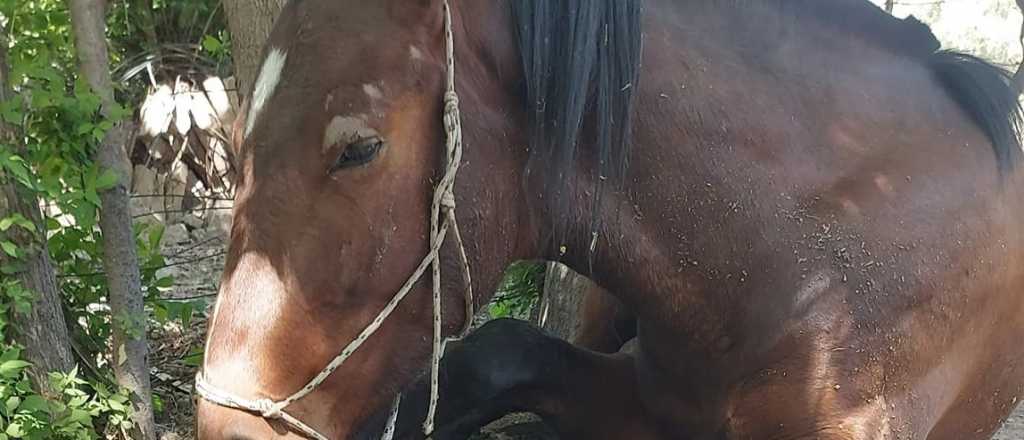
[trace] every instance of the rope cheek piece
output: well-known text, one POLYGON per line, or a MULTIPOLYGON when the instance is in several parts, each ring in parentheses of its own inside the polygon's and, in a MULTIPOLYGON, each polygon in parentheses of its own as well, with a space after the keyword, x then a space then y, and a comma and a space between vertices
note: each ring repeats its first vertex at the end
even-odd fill
MULTIPOLYGON (((255 414, 270 420, 279 420, 295 431, 313 440, 330 440, 315 429, 285 411, 287 407, 310 394, 321 384, 374 334, 424 275, 428 267, 432 268, 433 328, 430 380, 430 398, 427 415, 423 425, 423 433, 429 437, 433 432, 439 394, 438 369, 448 340, 442 337, 441 276, 440 251, 450 231, 452 233, 458 252, 464 285, 465 323, 461 335, 465 335, 472 323, 474 304, 468 259, 456 218, 455 180, 461 163, 463 150, 461 119, 458 96, 455 89, 455 64, 452 16, 448 0, 443 0, 444 32, 446 56, 446 90, 444 96, 444 127, 446 135, 445 173, 436 187, 431 205, 430 226, 430 245, 428 253, 399 290, 374 319, 318 374, 297 392, 280 401, 265 399, 245 399, 211 385, 202 371, 196 376, 196 392, 198 396, 214 404, 255 414)), ((394 435, 398 412, 402 397, 399 393, 393 401, 381 440, 391 440, 394 435)))

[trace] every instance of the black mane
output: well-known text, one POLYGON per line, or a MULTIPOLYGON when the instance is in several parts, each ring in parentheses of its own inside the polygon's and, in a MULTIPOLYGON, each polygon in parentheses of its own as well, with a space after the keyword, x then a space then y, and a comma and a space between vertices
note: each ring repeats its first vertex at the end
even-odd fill
POLYGON ((912 16, 902 20, 893 17, 877 6, 865 0, 760 0, 770 3, 776 2, 798 4, 797 10, 804 8, 819 19, 827 21, 907 56, 920 57, 932 70, 938 80, 957 103, 990 138, 1001 171, 1010 171, 1022 158, 1020 136, 1022 121, 1022 109, 1018 98, 1020 91, 1014 82, 1010 73, 975 56, 943 49, 929 27, 912 16))
MULTIPOLYGON (((604 185, 620 183, 628 164, 634 95, 641 57, 641 0, 511 0, 510 4, 524 71, 526 104, 530 118, 530 158, 527 173, 543 175, 545 206, 550 212, 556 238, 565 232, 569 216, 559 214, 560 207, 572 205, 564 200, 571 184, 572 169, 581 163, 593 172, 594 208, 599 206, 604 185), (593 149, 588 155, 579 152, 584 148, 593 149)), ((936 78, 991 139, 1002 171, 1010 169, 1021 159, 1020 131, 1023 112, 1017 99, 1018 90, 1008 73, 978 58, 943 50, 929 28, 914 18, 897 19, 866 0, 712 0, 706 6, 739 8, 749 14, 765 13, 770 7, 797 22, 802 19, 819 20, 905 56, 918 58, 935 72, 936 78)), ((598 227, 595 209, 592 227, 598 227)))
POLYGON ((989 137, 993 145, 1000 170, 1006 172, 1012 170, 1022 157, 1020 137, 1022 122, 1022 108, 1018 98, 1020 91, 1009 73, 974 56, 950 51, 940 51, 931 56, 930 65, 939 81, 944 85, 950 95, 960 106, 989 137))
MULTIPOLYGON (((525 94, 531 120, 531 158, 527 171, 544 173, 547 209, 557 209, 566 193, 571 170, 582 157, 578 152, 584 144, 595 147, 595 204, 599 204, 603 181, 617 182, 621 180, 628 162, 633 97, 639 68, 641 51, 641 0, 512 0, 511 5, 525 76, 525 94), (584 125, 589 129, 583 140, 584 125)), ((561 232, 565 224, 555 224, 556 234, 561 232)), ((555 221, 562 216, 552 213, 555 221)))
POLYGON ((1022 126, 1022 111, 1018 97, 1021 90, 1014 84, 1011 74, 975 56, 943 49, 929 27, 912 16, 905 19, 898 19, 867 0, 723 0, 711 4, 741 9, 741 13, 756 14, 770 8, 791 19, 790 26, 797 26, 800 19, 816 20, 904 56, 919 59, 933 71, 937 80, 957 103, 990 138, 1001 172, 1011 170, 1023 156, 1019 137, 1022 126))
POLYGON ((713 0, 709 3, 715 7, 725 7, 754 16, 761 14, 772 16, 786 17, 777 25, 798 28, 803 20, 814 20, 824 23, 829 27, 852 35, 903 55, 919 57, 939 50, 940 43, 929 27, 912 16, 905 19, 895 17, 876 5, 866 0, 713 0))

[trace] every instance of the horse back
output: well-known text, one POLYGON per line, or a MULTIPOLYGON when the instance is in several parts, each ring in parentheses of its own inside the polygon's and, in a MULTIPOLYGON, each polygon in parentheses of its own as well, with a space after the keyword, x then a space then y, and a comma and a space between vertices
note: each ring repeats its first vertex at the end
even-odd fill
POLYGON ((1024 356, 1013 344, 1023 336, 1024 240, 1017 222, 1024 212, 1015 128, 1016 99, 994 68, 948 54, 910 51, 869 38, 871 22, 862 34, 828 25, 828 19, 803 20, 798 28, 777 26, 787 18, 721 16, 663 1, 649 11, 637 107, 636 150, 631 166, 632 224, 637 245, 618 256, 650 270, 638 270, 632 285, 655 285, 660 294, 639 295, 632 303, 641 315, 641 335, 656 335, 645 346, 650 365, 675 365, 673 376, 693 391, 684 405, 662 405, 667 419, 696 421, 729 409, 736 433, 763 433, 760 423, 791 411, 818 414, 816 418, 794 414, 821 429, 837 429, 855 417, 888 422, 859 424, 860 428, 916 433, 922 438, 973 438, 993 430, 1012 407, 1024 381, 1018 367, 1024 356), (764 416, 765 401, 778 402, 775 417, 764 416))

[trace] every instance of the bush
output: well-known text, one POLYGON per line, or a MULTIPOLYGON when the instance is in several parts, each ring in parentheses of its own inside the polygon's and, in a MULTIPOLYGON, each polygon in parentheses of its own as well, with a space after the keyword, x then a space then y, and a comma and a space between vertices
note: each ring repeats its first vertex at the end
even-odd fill
MULTIPOLYGON (((162 227, 137 225, 135 231, 149 316, 123 318, 110 316, 107 306, 107 287, 102 264, 103 254, 97 220, 100 203, 98 193, 117 182, 114 173, 99 168, 93 159, 98 145, 115 121, 131 117, 131 112, 117 108, 109 120, 100 115, 100 100, 79 77, 74 54, 69 12, 66 0, 0 0, 0 31, 4 34, 10 69, 9 86, 17 92, 14 98, 0 104, 0 120, 17 130, 17 146, 0 139, 0 176, 34 194, 49 210, 41 228, 20 217, 0 218, 0 253, 9 256, 0 263, 0 439, 59 439, 128 438, 125 433, 130 426, 128 396, 110 386, 114 381, 102 367, 110 363, 112 325, 126 325, 150 318, 158 322, 177 321, 188 328, 196 303, 163 301, 159 294, 174 284, 172 279, 157 276, 157 271, 166 264, 160 250, 162 227), (34 295, 12 276, 25 269, 20 260, 36 250, 19 248, 9 233, 23 229, 33 233, 37 243, 46 242, 57 273, 72 338, 80 345, 83 365, 95 363, 102 368, 81 370, 92 374, 86 378, 77 371, 52 375, 45 394, 31 383, 19 348, 10 344, 12 311, 26 312, 34 295)), ((139 56, 159 52, 169 38, 182 38, 206 54, 203 58, 218 65, 229 63, 224 29, 216 0, 173 0, 156 2, 148 9, 132 2, 121 0, 111 2, 108 24, 112 65, 135 65, 139 56)), ((122 102, 131 102, 131 97, 144 95, 145 86, 117 90, 122 102)), ((135 86, 148 84, 139 77, 135 86)))
POLYGON ((66 374, 50 373, 50 386, 53 396, 45 397, 35 391, 26 371, 30 364, 20 359, 20 349, 4 344, 0 359, 0 440, 17 439, 87 440, 101 438, 98 433, 104 431, 127 438, 126 432, 132 425, 129 416, 128 396, 122 392, 111 392, 103 384, 90 384, 78 376, 77 369, 66 374), (106 425, 100 430, 96 425, 99 420, 106 425))

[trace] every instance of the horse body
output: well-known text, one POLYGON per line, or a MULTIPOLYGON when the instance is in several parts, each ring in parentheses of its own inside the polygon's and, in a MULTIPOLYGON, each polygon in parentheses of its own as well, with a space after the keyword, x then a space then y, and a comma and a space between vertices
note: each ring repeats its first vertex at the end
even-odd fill
MULTIPOLYGON (((765 439, 988 438, 1024 393, 1019 340, 1024 333, 1021 214, 1020 171, 1012 166, 1020 146, 997 129, 1011 126, 991 90, 1011 91, 994 70, 973 60, 934 52, 934 38, 917 24, 896 21, 865 2, 691 2, 648 0, 643 15, 643 55, 638 81, 620 86, 634 96, 632 152, 620 186, 604 185, 593 146, 604 138, 592 115, 584 120, 579 152, 555 183, 550 173, 522 172, 535 152, 527 148, 530 106, 524 106, 513 16, 505 2, 466 2, 455 5, 457 48, 467 151, 457 195, 477 292, 490 292, 502 267, 515 258, 560 259, 606 286, 638 319, 638 348, 633 355, 599 355, 555 344, 549 351, 566 367, 513 385, 533 392, 527 404, 553 421, 566 438, 765 439), (548 187, 565 184, 553 207, 548 187), (550 249, 539 244, 552 235, 557 241, 550 249)), ((373 3, 358 7, 307 0, 288 5, 267 49, 288 51, 280 86, 259 115, 237 156, 244 163, 229 263, 211 332, 206 369, 212 380, 243 395, 283 397, 304 384, 373 316, 424 250, 429 183, 439 159, 440 9, 437 1, 373 3), (378 134, 388 142, 375 162, 337 173, 331 165, 351 142, 324 142, 378 134)), ((366 422, 421 368, 429 350, 429 296, 425 286, 406 301, 373 339, 314 394, 295 404, 303 419, 337 438, 377 431, 380 421, 366 422)), ((254 416, 202 405, 199 431, 203 439, 284 437, 254 416)), ((445 323, 449 332, 461 324, 458 277, 446 274, 445 323)), ((442 260, 456 261, 450 248, 442 260)))
POLYGON ((1022 360, 1006 335, 1022 331, 1019 259, 1023 245, 1016 220, 1022 207, 1016 176, 1000 181, 989 140, 936 79, 925 52, 913 59, 890 48, 834 32, 827 22, 805 19, 787 31, 776 26, 786 18, 743 11, 716 17, 703 8, 650 2, 646 30, 645 66, 637 106, 636 153, 619 210, 625 235, 595 269, 595 276, 638 313, 640 350, 638 375, 650 411, 691 438, 797 438, 834 432, 841 438, 981 438, 991 433, 1021 393, 1021 375, 1011 373, 1022 360), (972 414, 971 421, 953 419, 953 414, 972 414))

